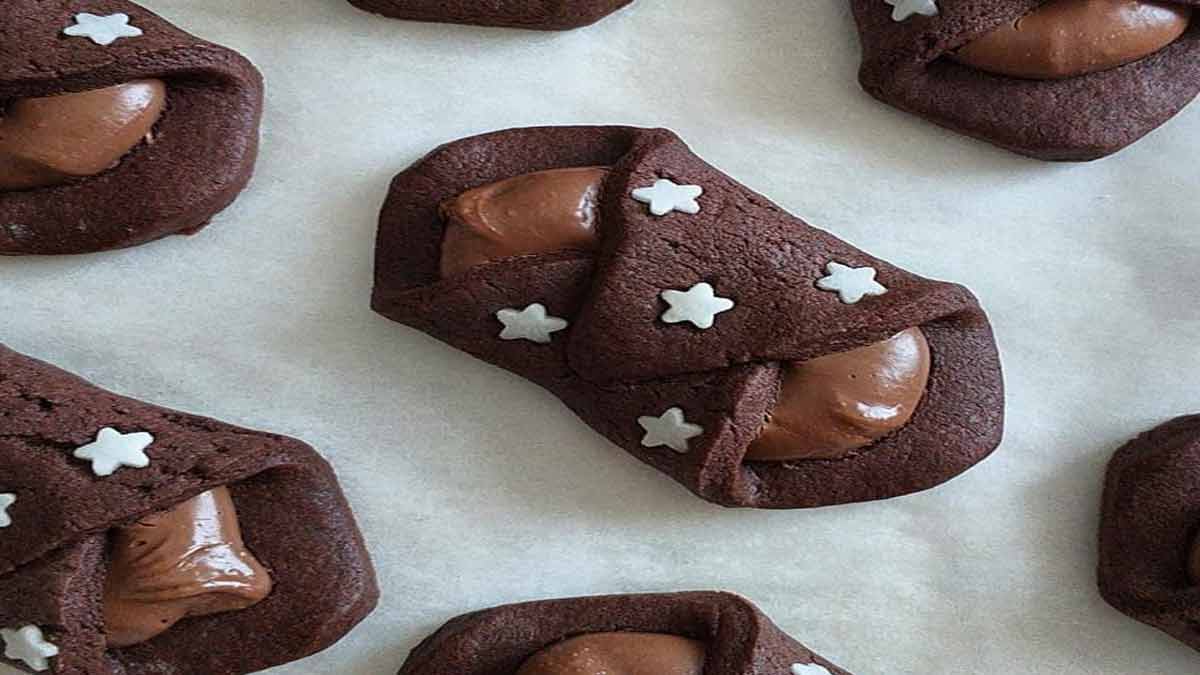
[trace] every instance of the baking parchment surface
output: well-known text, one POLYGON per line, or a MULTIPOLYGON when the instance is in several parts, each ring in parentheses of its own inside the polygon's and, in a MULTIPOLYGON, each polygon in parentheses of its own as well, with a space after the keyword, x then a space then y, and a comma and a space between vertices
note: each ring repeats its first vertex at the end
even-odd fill
POLYGON ((413 645, 453 614, 516 600, 615 592, 721 588, 747 595, 796 638, 858 675, 997 673, 1191 675, 1200 655, 1106 607, 1095 590, 1097 512, 1104 464, 1123 440, 1174 415, 1200 410, 1200 246, 1199 105, 1132 148, 1095 164, 1060 166, 1027 160, 945 131, 872 101, 855 83, 859 44, 845 0, 642 0, 588 29, 562 34, 399 22, 361 13, 340 0, 144 0, 144 4, 191 32, 242 51, 264 71, 268 88, 262 158, 249 190, 205 231, 119 252, 76 257, 0 260, 0 341, 129 396, 306 439, 334 461, 381 573, 381 607, 338 646, 272 673, 393 674, 413 645), (369 311, 375 218, 391 177, 439 143, 513 125, 609 123, 670 127, 711 163, 809 221, 916 273, 968 284, 980 297, 997 328, 1009 387, 1008 436, 994 457, 938 489, 891 501, 802 512, 730 511, 706 504, 596 435, 541 389, 369 311))

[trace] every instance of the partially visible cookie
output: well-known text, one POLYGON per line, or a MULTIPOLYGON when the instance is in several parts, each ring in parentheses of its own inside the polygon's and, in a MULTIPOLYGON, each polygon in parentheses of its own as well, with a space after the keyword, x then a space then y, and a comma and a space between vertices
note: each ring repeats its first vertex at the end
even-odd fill
POLYGON ((588 25, 629 4, 633 0, 498 0, 486 2, 475 0, 348 0, 354 5, 367 11, 395 18, 420 21, 456 23, 544 30, 566 30, 588 25))
POLYGON ((1200 462, 1200 414, 1177 418, 1136 438, 1116 452, 1109 465, 1102 504, 1100 533, 1099 588, 1104 599, 1118 610, 1142 622, 1156 627, 1200 651, 1200 462))
POLYGON ((0 23, 0 255, 73 254, 132 246, 170 235, 195 233, 237 197, 251 177, 257 154, 263 93, 261 76, 251 63, 238 53, 187 34, 141 6, 125 0, 9 0, 0 23))
POLYGON ((1200 93, 1200 28, 1190 25, 1195 0, 851 0, 862 43, 861 84, 870 94, 891 105, 953 130, 1041 160, 1090 161, 1117 152, 1169 120, 1200 93))
POLYGON ((6 663, 33 671, 75 675, 207 675, 252 673, 321 651, 341 638, 374 608, 378 593, 373 567, 352 513, 329 464, 301 441, 161 408, 106 392, 68 373, 0 346, 0 650, 6 663))
POLYGON ((455 617, 416 647, 398 672, 403 675, 660 675, 851 675, 782 632, 748 600, 732 594, 716 592, 688 592, 668 594, 620 595, 551 600, 508 605, 455 617))

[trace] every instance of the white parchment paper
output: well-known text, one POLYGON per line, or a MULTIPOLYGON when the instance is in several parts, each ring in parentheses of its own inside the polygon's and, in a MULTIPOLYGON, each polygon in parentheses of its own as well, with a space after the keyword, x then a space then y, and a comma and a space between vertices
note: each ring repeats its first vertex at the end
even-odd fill
POLYGON ((145 4, 191 32, 243 51, 263 70, 269 88, 262 157, 250 189, 204 233, 99 256, 0 260, 0 340, 130 396, 308 440, 334 461, 369 542, 384 588, 380 608, 337 646, 273 673, 391 675, 417 641, 454 614, 516 600, 615 592, 724 588, 750 597, 791 634, 858 675, 950 673, 1192 674, 1200 667, 1200 655, 1106 607, 1095 590, 1097 512, 1103 468, 1112 451, 1131 436, 1174 415, 1200 410, 1200 261, 1197 157, 1200 107, 1193 107, 1147 139, 1114 158, 1089 165, 1057 166, 1026 160, 936 128, 872 101, 855 84, 858 43, 846 0, 645 0, 589 29, 560 34, 406 23, 363 14, 340 0, 145 0, 145 4), (991 459, 937 490, 885 502, 802 512, 729 511, 705 504, 586 428, 547 392, 372 313, 368 307, 376 217, 390 177, 441 142, 502 127, 561 123, 623 123, 671 127, 713 164, 811 222, 917 273, 965 283, 979 295, 995 322, 1007 372, 1010 422, 1005 443, 991 459))

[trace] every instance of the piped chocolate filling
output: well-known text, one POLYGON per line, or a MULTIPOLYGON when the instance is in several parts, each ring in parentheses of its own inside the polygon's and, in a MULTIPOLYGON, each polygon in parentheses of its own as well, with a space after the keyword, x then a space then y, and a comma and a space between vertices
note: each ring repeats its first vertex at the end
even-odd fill
POLYGON ((869 446, 904 426, 912 417, 927 387, 931 365, 930 347, 921 329, 911 328, 885 341, 850 351, 788 364, 779 398, 758 438, 751 444, 744 458, 749 461, 791 461, 813 459, 837 459, 869 446))
POLYGON ((145 642, 168 630, 184 618, 245 609, 265 599, 271 592, 273 584, 270 574, 247 548, 243 540, 233 500, 227 487, 218 487, 195 497, 171 509, 141 518, 134 524, 114 530, 110 539, 110 563, 103 596, 105 631, 109 647, 121 648, 145 642))
POLYGON ((600 240, 595 227, 597 197, 608 172, 608 167, 582 167, 538 172, 514 177, 467 191, 440 207, 446 225, 441 262, 441 276, 447 277, 462 273, 480 264, 504 258, 563 250, 594 251, 600 240))
POLYGON ((0 192, 26 190, 63 184, 72 180, 97 175, 114 167, 140 144, 152 140, 152 133, 167 105, 167 87, 161 80, 147 79, 94 90, 37 98, 22 99, 8 102, 0 119, 0 192))
POLYGON ((1144 0, 1052 0, 1013 22, 1007 23, 972 41, 949 55, 950 59, 986 72, 1016 78, 1040 80, 1065 79, 1108 70, 1139 61, 1156 53, 1173 43, 1187 31, 1192 13, 1191 6, 1144 0))
POLYGON ((707 650, 702 642, 678 636, 660 633, 609 632, 585 634, 570 638, 539 651, 523 663, 515 675, 702 675, 707 650))

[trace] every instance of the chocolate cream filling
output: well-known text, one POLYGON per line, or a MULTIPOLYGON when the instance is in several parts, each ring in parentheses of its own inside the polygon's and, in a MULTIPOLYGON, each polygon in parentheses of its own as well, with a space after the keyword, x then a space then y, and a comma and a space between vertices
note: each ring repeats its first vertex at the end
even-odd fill
POLYGON ((270 594, 273 584, 270 574, 247 548, 243 540, 233 500, 227 487, 218 487, 195 497, 169 510, 147 516, 128 526, 116 529, 111 537, 109 569, 103 596, 105 631, 109 647, 125 647, 145 642, 166 631, 184 618, 245 609, 258 603, 270 594))
POLYGON ((611 632, 585 634, 570 638, 537 652, 522 664, 516 675, 703 675, 706 650, 703 643, 679 636, 659 633, 611 632))
POLYGON ((1040 80, 1065 79, 1116 68, 1151 56, 1176 41, 1188 28, 1192 11, 1190 6, 1143 0, 1052 0, 1023 17, 1003 25, 967 44, 948 56, 955 61, 991 73, 1018 78, 1040 80))
MULTIPOLYGON (((931 363, 930 347, 919 328, 911 328, 881 343, 787 365, 778 399, 757 439, 749 447, 745 460, 770 462, 842 458, 872 444, 904 426, 911 419, 927 387, 931 363)), ((609 171, 606 166, 549 170, 521 175, 469 190, 442 204, 440 210, 446 226, 439 265, 443 278, 460 274, 476 266, 498 259, 563 250, 595 251, 599 244, 595 213, 598 196, 609 171)))
POLYGON ((840 458, 870 445, 901 428, 911 419, 927 387, 931 364, 930 348, 924 334, 913 327, 885 341, 857 349, 788 364, 779 398, 758 438, 751 444, 745 458, 752 461, 779 461, 840 458))
POLYGON ((595 227, 595 209, 600 188, 609 171, 606 167, 585 167, 544 171, 518 176, 470 190, 442 206, 443 218, 447 224, 441 259, 441 271, 443 278, 459 274, 475 266, 503 258, 562 250, 595 250, 599 241, 595 227))
POLYGON ((62 184, 78 178, 97 175, 114 167, 141 142, 153 142, 153 129, 166 107, 166 85, 160 80, 146 79, 105 88, 38 98, 19 99, 8 103, 0 120, 0 192, 25 190, 62 184))

